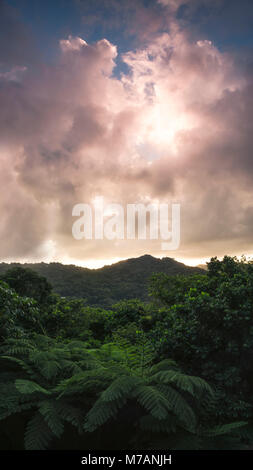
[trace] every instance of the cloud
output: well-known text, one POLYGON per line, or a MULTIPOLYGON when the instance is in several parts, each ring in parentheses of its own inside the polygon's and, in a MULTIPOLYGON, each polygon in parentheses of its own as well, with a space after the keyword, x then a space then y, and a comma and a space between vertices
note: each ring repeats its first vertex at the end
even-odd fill
POLYGON ((116 37, 123 49, 125 49, 125 41, 126 39, 133 44, 139 44, 145 42, 162 30, 168 29, 169 18, 162 7, 157 1, 133 0, 106 0, 102 2, 99 0, 76 0, 76 3, 82 16, 82 23, 84 27, 84 31, 86 35, 91 35, 95 31, 101 34, 111 37, 116 37))
POLYGON ((177 10, 181 5, 185 5, 189 3, 190 0, 156 0, 162 5, 171 8, 173 10, 177 10))
POLYGON ((175 23, 170 33, 158 34, 147 45, 122 55, 128 71, 119 77, 114 74, 118 48, 105 39, 89 45, 83 38, 70 36, 60 41, 59 56, 51 65, 39 64, 26 70, 18 81, 0 75, 0 148, 3 161, 1 169, 0 181, 3 192, 0 206, 2 218, 0 257, 6 259, 40 259, 47 246, 54 246, 54 259, 80 262, 88 259, 136 256, 144 251, 171 256, 210 256, 228 250, 239 253, 251 249, 252 211, 252 161, 251 157, 252 89, 252 77, 250 69, 239 69, 232 55, 220 52, 208 39, 195 41, 175 23), (182 245, 176 253, 161 252, 159 241, 134 242, 116 241, 75 241, 72 236, 72 206, 78 202, 91 203, 98 194, 104 196, 105 201, 125 204, 140 202, 182 202, 182 245))
POLYGON ((70 35, 67 40, 60 40, 60 45, 63 52, 74 51, 79 51, 83 48, 81 47, 87 46, 87 43, 81 38, 77 37, 73 37, 70 35))
POLYGON ((216 44, 222 44, 223 47, 228 48, 232 47, 234 51, 243 47, 247 46, 252 43, 253 4, 251 0, 243 0, 239 3, 238 0, 157 0, 163 6, 167 13, 172 15, 172 19, 176 17, 178 22, 185 31, 187 29, 192 38, 196 40, 205 38, 207 35, 212 39, 216 41, 216 44))

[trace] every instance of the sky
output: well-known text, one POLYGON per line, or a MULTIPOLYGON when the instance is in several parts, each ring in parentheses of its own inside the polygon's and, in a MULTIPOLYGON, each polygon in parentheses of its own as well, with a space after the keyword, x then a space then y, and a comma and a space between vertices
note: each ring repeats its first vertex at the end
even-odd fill
POLYGON ((1 189, 0 260, 7 262, 61 262, 96 268, 123 259, 149 254, 160 257, 168 256, 192 265, 202 263, 213 256, 253 254, 253 157, 252 153, 253 91, 253 0, 108 0, 0 0, 0 181, 1 189), (106 203, 126 204, 181 204, 181 244, 175 251, 161 251, 161 240, 85 240, 75 240, 72 235, 73 207, 77 203, 93 204, 101 195, 106 203))

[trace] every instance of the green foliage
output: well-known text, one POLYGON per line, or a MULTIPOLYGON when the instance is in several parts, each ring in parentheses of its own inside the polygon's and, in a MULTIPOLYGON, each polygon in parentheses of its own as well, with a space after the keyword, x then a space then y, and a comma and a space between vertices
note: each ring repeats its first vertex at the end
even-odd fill
POLYGON ((28 409, 31 416, 31 410, 34 414, 27 422, 25 437, 25 449, 42 449, 47 447, 53 438, 60 438, 64 431, 64 422, 68 422, 79 429, 83 413, 82 408, 77 410, 76 405, 68 402, 65 398, 58 397, 57 384, 87 369, 94 362, 88 353, 84 343, 60 343, 50 338, 36 335, 33 340, 27 341, 25 349, 22 340, 7 340, 2 347, 1 364, 5 367, 9 361, 13 368, 8 374, 0 373, 0 417, 3 419, 18 412, 28 409))
POLYGON ((2 276, 2 280, 8 284, 16 293, 23 297, 27 297, 32 298, 38 302, 42 306, 49 304, 51 301, 51 295, 52 287, 45 277, 41 276, 33 270, 29 269, 25 269, 21 267, 14 267, 10 269, 2 276))
MULTIPOLYGON (((91 306, 83 299, 65 298, 53 293, 47 281, 40 276, 24 269, 11 270, 5 275, 6 282, 0 281, 0 438, 11 443, 14 448, 38 449, 77 448, 113 448, 140 449, 211 449, 246 448, 252 444, 253 378, 252 372, 253 328, 253 264, 225 256, 223 262, 212 258, 205 273, 198 271, 192 275, 177 275, 179 266, 172 260, 157 264, 155 271, 164 268, 153 276, 150 288, 150 302, 142 302, 148 298, 138 294, 156 263, 151 256, 94 272, 93 283, 82 284, 83 293, 89 291, 94 305, 97 287, 98 303, 111 304, 110 310, 91 306), (23 442, 19 444, 14 443, 13 429, 23 442), (99 284, 105 273, 109 284, 99 284), (128 297, 131 288, 133 299, 113 301, 128 297), (166 275, 169 266, 173 275, 166 275)), ((71 276, 75 270, 69 266, 69 292, 75 288, 80 295, 80 285, 71 276)), ((43 265, 43 270, 48 270, 48 265, 43 265)))
POLYGON ((208 272, 204 275, 171 278, 164 275, 154 276, 151 288, 151 293, 159 305, 154 315, 156 320, 155 327, 151 330, 152 339, 156 338, 157 352, 158 357, 173 357, 180 364, 183 369, 204 378, 216 387, 219 398, 219 405, 216 410, 216 417, 223 420, 232 419, 248 419, 252 416, 253 396, 252 364, 253 336, 253 265, 243 259, 239 261, 235 258, 225 257, 223 261, 219 261, 215 258, 208 263, 208 272))
MULTIPOLYGON (((47 264, 43 263, 19 265, 13 263, 10 265, 4 263, 0 264, 0 271, 4 276, 9 267, 13 268, 14 272, 16 268, 22 271, 35 271, 35 285, 28 283, 27 289, 23 292, 17 291, 19 294, 35 298, 38 302, 38 297, 36 296, 37 286, 40 282, 37 283, 36 273, 45 278, 52 285, 55 292, 64 297, 86 299, 89 306, 104 307, 110 307, 117 302, 127 299, 139 299, 142 301, 148 301, 148 282, 151 275, 155 272, 163 272, 171 275, 180 274, 191 274, 195 272, 203 272, 198 268, 192 268, 176 261, 170 258, 165 258, 161 260, 148 255, 145 255, 135 259, 131 259, 98 269, 90 269, 53 263, 47 264), (34 295, 29 295, 31 287, 34 295)), ((11 286, 15 289, 15 285, 11 286)))
POLYGON ((6 341, 2 348, 1 362, 3 366, 9 361, 14 367, 8 374, 0 373, 0 416, 3 420, 10 415, 29 410, 24 440, 26 449, 40 449, 47 448, 53 440, 61 438, 64 432, 66 422, 76 427, 78 431, 92 433, 112 420, 120 420, 120 411, 124 408, 128 408, 128 403, 132 403, 132 412, 128 414, 132 421, 132 438, 138 440, 138 433, 144 421, 151 417, 158 421, 168 435, 181 429, 193 434, 197 432, 201 416, 201 403, 207 396, 212 399, 213 391, 203 380, 183 374, 178 370, 175 363, 169 361, 154 365, 147 361, 143 362, 143 348, 145 343, 145 356, 153 358, 153 349, 144 338, 144 333, 140 333, 141 338, 135 348, 128 344, 105 344, 99 349, 90 349, 82 342, 60 343, 50 338, 37 335, 31 341, 15 340, 6 341), (166 421, 173 422, 173 427, 169 426, 167 430, 165 425, 166 421), (53 366, 48 367, 53 362, 53 366))
POLYGON ((27 330, 39 330, 41 329, 38 309, 36 307, 36 303, 31 299, 19 296, 11 289, 10 289, 6 283, 0 281, 0 343, 4 338, 11 337, 23 337, 27 334, 27 330))

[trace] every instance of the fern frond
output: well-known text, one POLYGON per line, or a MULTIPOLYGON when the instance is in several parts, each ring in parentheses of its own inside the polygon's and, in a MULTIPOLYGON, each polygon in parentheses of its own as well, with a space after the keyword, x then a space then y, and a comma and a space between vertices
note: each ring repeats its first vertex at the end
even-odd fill
POLYGON ((209 394, 207 395, 213 396, 214 394, 213 390, 206 381, 198 377, 193 376, 189 376, 180 372, 171 370, 163 370, 159 372, 150 377, 150 381, 159 383, 168 384, 174 384, 179 389, 189 393, 193 396, 197 397, 204 393, 209 394))
POLYGON ((247 426, 249 424, 248 423, 244 421, 239 421, 241 422, 235 422, 217 426, 212 428, 213 429, 203 430, 200 434, 200 435, 205 436, 217 436, 226 435, 231 433, 234 431, 247 426))
POLYGON ((58 397, 59 398, 65 395, 79 394, 83 394, 85 392, 92 382, 95 384, 99 385, 99 383, 103 386, 112 380, 112 375, 110 371, 107 371, 102 368, 99 369, 84 371, 81 373, 75 375, 70 378, 62 380, 54 389, 53 391, 59 394, 58 397))
POLYGON ((49 428, 52 432, 55 435, 59 438, 62 434, 64 430, 64 426, 62 422, 62 420, 59 414, 59 410, 56 403, 51 400, 43 400, 43 401, 39 403, 39 407, 38 409, 41 414, 44 418, 49 428))
POLYGON ((128 396, 131 391, 140 384, 140 378, 139 378, 135 376, 122 376, 124 377, 120 377, 112 382, 110 386, 101 394, 101 400, 108 402, 111 402, 116 400, 120 400, 123 396, 128 396))
POLYGON ((44 394, 49 395, 52 393, 51 392, 42 387, 38 384, 32 381, 20 379, 18 379, 15 381, 15 385, 18 391, 23 394, 31 394, 35 392, 43 393, 44 394))
POLYGON ((141 385, 136 389, 135 394, 138 402, 156 418, 162 420, 168 418, 168 400, 161 391, 156 388, 149 385, 141 385))
POLYGON ((38 365, 38 369, 42 376, 47 379, 49 380, 54 378, 57 374, 60 369, 60 364, 55 360, 49 360, 39 364, 38 365))
POLYGON ((164 420, 159 420, 155 418, 151 415, 147 415, 140 418, 139 423, 140 428, 145 431, 149 431, 153 433, 170 433, 175 432, 177 424, 177 419, 172 415, 168 418, 164 420))
POLYGON ((178 365, 177 364, 174 360, 170 359, 165 359, 154 365, 150 368, 150 374, 153 375, 161 371, 176 370, 178 369, 178 365))
POLYGON ((43 450, 47 449, 49 444, 53 437, 53 433, 49 428, 42 416, 38 411, 28 423, 26 428, 24 441, 26 450, 43 450))
POLYGON ((17 364, 18 365, 26 372, 31 376, 34 376, 34 372, 31 366, 28 364, 23 360, 15 357, 9 356, 1 356, 1 359, 4 359, 12 362, 17 364))
POLYGON ((115 417, 120 407, 124 405, 126 401, 126 398, 122 398, 119 405, 119 402, 105 402, 102 400, 98 399, 94 405, 87 414, 83 427, 84 430, 88 432, 92 432, 112 418, 115 417))
POLYGON ((29 402, 22 402, 22 398, 20 395, 13 382, 0 383, 0 421, 7 417, 26 409, 32 408, 33 402, 29 400, 29 402))
POLYGON ((9 338, 4 344, 1 348, 1 350, 4 354, 9 355, 24 356, 28 355, 31 350, 35 349, 35 345, 29 340, 24 338, 15 339, 13 338, 9 338))
POLYGON ((68 403, 64 401, 60 402, 58 402, 58 406, 57 406, 59 414, 62 420, 67 422, 71 424, 77 428, 80 433, 82 428, 82 426, 81 428, 82 420, 82 414, 80 410, 81 409, 76 408, 68 403))
POLYGON ((161 391, 165 395, 167 399, 167 409, 171 411, 177 418, 179 422, 183 427, 191 432, 196 428, 197 422, 196 416, 193 410, 189 405, 183 396, 176 390, 170 386, 164 385, 157 385, 157 389, 161 391))

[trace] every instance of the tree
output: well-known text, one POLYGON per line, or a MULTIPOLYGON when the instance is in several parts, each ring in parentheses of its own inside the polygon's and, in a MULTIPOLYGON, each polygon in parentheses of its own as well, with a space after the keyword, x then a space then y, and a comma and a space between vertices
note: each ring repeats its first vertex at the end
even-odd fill
POLYGON ((160 306, 156 310, 156 324, 151 333, 156 339, 158 355, 162 357, 173 357, 181 365, 183 369, 202 377, 218 388, 220 395, 220 406, 217 410, 219 417, 223 420, 241 417, 247 419, 252 416, 253 404, 252 396, 253 388, 252 360, 253 340, 253 263, 248 263, 243 259, 239 261, 235 258, 225 257, 222 262, 214 258, 210 261, 206 275, 172 279, 163 275, 154 277, 151 292, 160 306))
POLYGON ((9 337, 18 338, 23 337, 28 335, 30 331, 44 331, 40 323, 39 312, 35 301, 29 298, 20 297, 16 292, 9 288, 7 284, 1 281, 0 282, 0 343, 9 337))
POLYGON ((4 281, 21 296, 26 297, 32 298, 37 301, 40 306, 45 306, 51 302, 52 287, 49 283, 46 278, 33 271, 30 269, 25 269, 21 267, 14 267, 6 272, 2 277, 3 282, 4 281))

